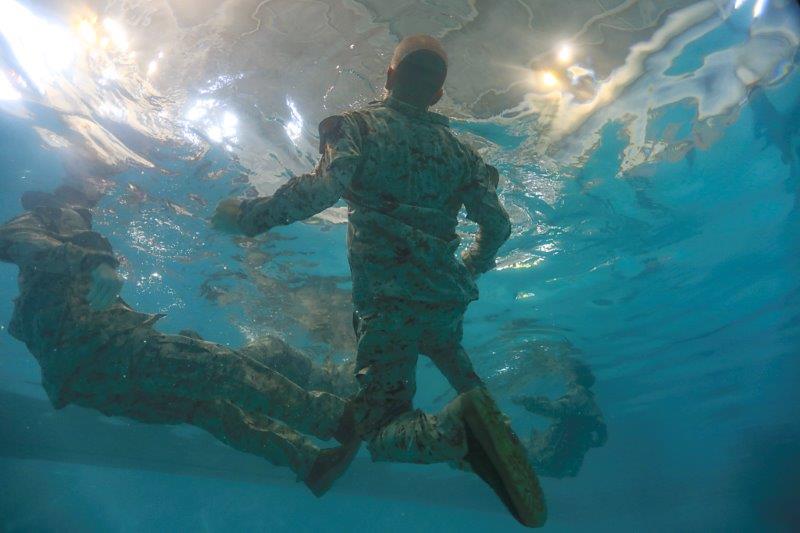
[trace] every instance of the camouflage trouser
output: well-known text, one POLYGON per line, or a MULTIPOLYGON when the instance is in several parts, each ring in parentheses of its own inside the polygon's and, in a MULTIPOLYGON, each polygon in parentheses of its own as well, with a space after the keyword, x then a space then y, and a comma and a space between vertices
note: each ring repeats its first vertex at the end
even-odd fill
MULTIPOLYGON (((329 440, 336 433, 345 409, 345 401, 331 393, 307 390, 264 363, 284 361, 286 355, 301 357, 277 339, 261 344, 262 352, 238 351, 188 335, 163 335, 152 327, 158 317, 135 312, 119 298, 105 310, 92 309, 86 299, 92 287, 92 271, 100 264, 117 266, 110 243, 91 229, 91 219, 87 209, 63 206, 53 194, 33 193, 26 195, 31 210, 0 227, 0 261, 15 263, 20 267, 20 292, 8 332, 26 344, 41 366, 43 386, 56 409, 72 404, 98 410, 106 415, 123 416, 150 423, 188 423, 201 427, 235 448, 265 457, 274 463, 291 467, 302 479, 320 450, 306 434, 329 440)), ((308 386, 339 383, 326 378, 325 372, 316 372, 317 379, 308 386)))
POLYGON ((345 405, 343 400, 328 393, 305 390, 272 369, 250 358, 219 345, 178 335, 164 335, 145 327, 117 333, 99 330, 91 341, 102 345, 93 350, 95 357, 87 361, 70 381, 67 402, 99 410, 108 415, 124 416, 150 423, 187 423, 203 428, 219 439, 238 450, 258 455, 277 465, 288 466, 303 480, 319 453, 319 447, 303 433, 329 440, 337 427, 345 405))
POLYGON ((432 360, 457 392, 461 393, 482 384, 461 344, 465 304, 434 304, 396 299, 384 299, 368 305, 360 305, 356 312, 357 349, 356 376, 360 389, 355 398, 356 420, 375 460, 424 463, 443 462, 460 459, 466 450, 463 433, 459 423, 443 415, 435 416, 412 410, 412 402, 416 389, 415 377, 418 354, 423 353, 432 360))

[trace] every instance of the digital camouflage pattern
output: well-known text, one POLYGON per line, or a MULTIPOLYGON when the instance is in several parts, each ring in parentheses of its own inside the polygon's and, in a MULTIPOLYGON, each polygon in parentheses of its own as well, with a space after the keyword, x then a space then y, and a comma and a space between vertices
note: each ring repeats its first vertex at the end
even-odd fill
MULTIPOLYGON (((20 289, 10 327, 11 334, 25 343, 41 365, 43 385, 56 409, 72 404, 94 409, 110 416, 123 416, 150 423, 188 423, 201 427, 236 449, 263 457, 274 464, 291 467, 302 479, 320 450, 298 428, 327 439, 341 418, 342 404, 336 397, 348 397, 358 390, 353 364, 320 364, 276 337, 266 336, 235 351, 203 340, 197 333, 186 330, 177 335, 162 335, 151 328, 159 316, 137 313, 120 299, 109 310, 93 312, 86 303, 90 271, 101 263, 117 266, 109 241, 91 230, 91 214, 84 207, 65 207, 51 195, 27 195, 23 201, 30 211, 0 226, 0 260, 18 264, 20 289)), ((446 461, 465 452, 464 432, 457 416, 446 409, 437 415, 407 410, 371 440, 370 447, 374 459, 424 463, 446 461)), ((586 451, 581 434, 563 432, 563 427, 575 426, 574 398, 592 398, 585 381, 572 372, 570 381, 577 392, 552 403, 547 398, 526 399, 527 408, 553 418, 553 428, 525 442, 532 462, 546 475, 563 476, 557 465, 571 465, 569 472, 576 472, 586 451)), ((476 380, 470 365, 455 365, 432 356, 455 389, 462 392, 476 380)), ((462 324, 459 306, 443 307, 440 317, 444 321, 437 333, 439 339, 456 339, 462 324)), ((580 411, 602 422, 602 416, 593 401, 580 411)), ((410 401, 413 376, 397 398, 410 401)), ((420 351, 432 354, 437 343, 427 343, 420 351)), ((599 426, 584 423, 580 426, 591 431, 599 426)), ((401 308, 391 315, 402 321, 401 308)), ((405 316, 412 310, 419 318, 419 309, 406 309, 405 316)))
MULTIPOLYGON (((302 479, 320 450, 302 433, 329 440, 337 430, 346 402, 327 392, 307 391, 263 362, 285 360, 291 349, 278 339, 263 340, 258 346, 237 351, 201 340, 194 335, 165 335, 152 328, 159 316, 137 313, 119 298, 109 309, 93 311, 86 300, 92 268, 103 262, 116 267, 109 241, 91 230, 91 219, 88 209, 35 204, 31 210, 0 227, 0 260, 19 265, 19 292, 9 330, 14 337, 24 342, 40 364, 44 388, 56 409, 72 404, 95 409, 107 415, 123 416, 150 423, 188 423, 201 427, 235 448, 262 456, 276 464, 290 466, 302 479)), ((313 374, 322 386, 335 386, 322 368, 313 374)))
POLYGON ((551 419, 551 424, 543 431, 533 431, 526 444, 531 462, 540 474, 551 477, 559 478, 576 476, 589 449, 603 446, 607 440, 607 430, 603 415, 590 388, 594 384, 595 378, 587 365, 573 358, 566 358, 563 364, 566 377, 567 392, 555 401, 543 396, 531 396, 515 397, 514 402, 524 407, 527 411, 551 419))
POLYGON ((427 355, 448 380, 455 391, 460 394, 483 384, 475 372, 468 356, 462 347, 464 304, 440 304, 383 298, 357 311, 357 336, 356 379, 359 385, 359 391, 355 398, 356 420, 364 437, 370 441, 369 448, 375 460, 407 461, 411 456, 416 458, 411 462, 447 462, 463 458, 463 431, 456 431, 454 427, 418 411, 411 414, 416 387, 416 370, 419 353, 427 355), (446 435, 437 429, 443 424, 454 431, 453 435, 446 435), (449 450, 443 447, 443 443, 456 443, 449 450))
POLYGON ((343 198, 348 204, 348 250, 357 327, 356 378, 360 387, 354 403, 357 424, 376 460, 424 462, 450 461, 464 457, 463 432, 431 415, 411 410, 418 353, 430 356, 459 393, 481 384, 461 344, 463 315, 467 304, 479 296, 474 276, 493 268, 497 251, 510 234, 510 221, 496 193, 499 177, 496 169, 486 164, 475 151, 452 135, 447 117, 407 104, 390 96, 363 109, 328 118, 320 124, 320 161, 313 173, 295 177, 269 197, 241 201, 238 227, 248 236, 313 216, 343 198), (462 205, 470 219, 479 224, 479 234, 460 259, 455 256, 460 242, 455 230, 462 205), (446 427, 454 433, 445 436, 440 430, 446 427))
POLYGON ((305 219, 333 205, 342 197, 347 203, 349 219, 348 254, 353 280, 353 299, 357 309, 377 298, 396 298, 424 302, 466 303, 479 297, 473 276, 493 268, 497 251, 510 234, 510 221, 497 196, 498 173, 473 150, 452 134, 447 117, 417 108, 390 97, 360 110, 328 118, 320 124, 320 162, 313 173, 295 177, 269 197, 242 201, 239 225, 244 234, 254 235, 273 227, 305 219), (473 245, 465 252, 461 261, 455 256, 460 241, 456 233, 457 215, 463 205, 469 219, 479 223, 480 230, 473 245))

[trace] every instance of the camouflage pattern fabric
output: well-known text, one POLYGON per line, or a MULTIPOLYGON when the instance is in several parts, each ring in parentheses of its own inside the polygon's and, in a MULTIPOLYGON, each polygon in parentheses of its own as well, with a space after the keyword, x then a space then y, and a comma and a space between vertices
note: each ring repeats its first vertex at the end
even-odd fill
POLYGON ((355 399, 357 420, 364 435, 369 439, 395 418, 412 409, 412 402, 416 389, 415 378, 418 354, 423 353, 433 361, 457 392, 461 393, 482 384, 461 344, 465 306, 461 304, 436 304, 395 299, 375 300, 370 307, 357 311, 357 334, 356 376, 360 389, 355 399))
POLYGON ((473 276, 493 268, 497 251, 510 234, 510 221, 497 196, 498 172, 451 133, 448 118, 407 104, 391 97, 360 110, 328 118, 320 124, 320 162, 313 173, 293 178, 270 197, 241 201, 238 225, 245 234, 254 235, 273 227, 308 218, 344 198, 348 206, 348 257, 352 275, 354 303, 358 320, 357 380, 361 389, 355 399, 357 422, 365 438, 373 441, 383 429, 379 444, 372 442, 373 458, 419 462, 456 459, 463 446, 451 446, 449 451, 430 453, 437 442, 457 442, 461 436, 441 436, 438 422, 412 410, 415 368, 420 351, 433 359, 459 393, 481 384, 460 344, 465 306, 479 295, 473 276), (479 234, 459 260, 455 255, 460 242, 455 230, 462 205, 470 219, 479 224, 479 234), (412 454, 407 447, 411 441, 419 442, 412 454), (389 423, 403 415, 397 426, 390 428, 389 423))
POLYGON ((14 337, 24 342, 40 364, 44 388, 56 409, 71 404, 92 408, 110 416, 123 416, 150 423, 189 423, 205 429, 237 449, 260 455, 277 464, 290 466, 302 479, 320 450, 303 433, 330 440, 337 428, 346 402, 327 392, 306 390, 262 362, 291 350, 277 338, 262 344, 261 359, 189 336, 161 334, 152 328, 159 316, 136 313, 119 298, 109 309, 94 312, 84 298, 89 291, 91 269, 103 262, 117 266, 109 242, 91 229, 89 210, 78 208, 39 206, 0 227, 0 260, 19 265, 19 292, 9 330, 14 337))
POLYGON ((344 198, 348 205, 349 225, 347 245, 353 281, 353 298, 357 309, 377 298, 399 298, 413 301, 466 303, 479 297, 473 276, 493 268, 497 251, 510 234, 509 219, 497 196, 498 172, 451 133, 447 117, 414 107, 390 97, 362 110, 328 118, 320 124, 321 160, 313 173, 295 177, 269 197, 242 201, 239 222, 240 230, 250 235, 310 217, 344 198), (458 212, 464 205, 468 218, 479 224, 480 233, 461 261, 455 256, 460 241, 455 232, 458 212))
POLYGON ((589 449, 603 446, 607 439, 607 428, 601 411, 590 388, 594 381, 594 377, 586 364, 569 357, 565 362, 567 379, 567 392, 562 396, 555 400, 539 396, 514 397, 514 402, 520 404, 529 412, 549 418, 552 423, 542 432, 534 430, 526 445, 531 463, 538 473, 550 477, 560 478, 576 476, 589 449))
MULTIPOLYGON (((438 304, 382 299, 356 316, 362 350, 357 365, 317 364, 307 355, 275 337, 264 337, 235 351, 206 341, 191 330, 165 336, 152 328, 159 316, 134 312, 121 299, 104 311, 92 312, 86 301, 91 270, 102 263, 118 266, 109 242, 91 229, 91 214, 85 207, 66 205, 47 193, 26 193, 22 203, 30 211, 0 226, 0 260, 18 264, 20 292, 10 327, 11 334, 25 343, 40 363, 44 387, 56 409, 73 403, 113 416, 124 416, 150 423, 190 423, 202 428, 236 449, 261 456, 275 464, 290 466, 302 479, 320 450, 300 431, 328 439, 338 424, 344 406, 339 397, 348 397, 360 389, 353 372, 358 367, 362 389, 360 396, 371 409, 361 411, 363 425, 376 420, 370 445, 373 459, 425 463, 456 460, 466 453, 464 433, 458 417, 446 409, 434 416, 411 408, 417 351, 430 356, 457 391, 462 392, 480 383, 460 344, 464 304, 438 304), (392 331, 403 332, 398 353, 380 339, 393 339, 392 331), (374 360, 390 371, 375 371, 374 360)), ((575 475, 588 446, 602 445, 606 429, 585 378, 574 372, 569 393, 554 403, 545 398, 525 398, 527 409, 553 418, 553 426, 526 442, 531 460, 547 476, 575 475)))

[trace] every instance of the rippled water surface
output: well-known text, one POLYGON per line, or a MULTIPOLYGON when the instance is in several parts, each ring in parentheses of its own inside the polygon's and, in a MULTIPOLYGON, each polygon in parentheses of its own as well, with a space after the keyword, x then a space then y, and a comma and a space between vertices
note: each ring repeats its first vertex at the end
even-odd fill
MULTIPOLYGON (((469 307, 464 344, 522 435, 544 423, 509 403, 515 393, 558 395, 563 385, 546 358, 569 354, 590 364, 597 378, 595 393, 608 423, 609 443, 588 453, 578 477, 545 481, 552 531, 789 531, 797 527, 800 437, 797 415, 800 342, 800 8, 789 0, 544 2, 336 0, 219 1, 145 0, 74 2, 0 0, 0 214, 4 220, 18 214, 22 191, 91 182, 106 192, 95 211, 95 227, 112 241, 127 279, 122 295, 135 309, 167 314, 158 327, 167 333, 190 327, 210 340, 237 346, 267 333, 278 334, 322 360, 345 361, 353 351, 342 205, 302 223, 272 231, 257 240, 235 239, 209 231, 206 220, 219 200, 230 195, 266 194, 315 163, 317 121, 380 96, 385 65, 398 38, 423 31, 440 36, 452 59, 442 112, 452 116, 454 128, 502 171, 501 194, 515 228, 493 271, 480 280, 481 300, 469 307)), ((328 496, 318 501, 284 471, 244 458, 188 428, 145 426, 72 408, 53 413, 46 403, 35 359, 4 330, 0 336, 0 480, 0 530, 511 531, 518 527, 480 481, 445 468, 371 464, 365 455, 328 496), (197 460, 180 455, 184 443, 207 451, 197 460), (85 441, 101 442, 103 455, 86 454, 85 441)), ((419 404, 426 409, 440 405, 452 395, 432 366, 420 367, 419 404)), ((3 263, 0 267, 0 322, 7 325, 16 291, 16 268, 3 263)))

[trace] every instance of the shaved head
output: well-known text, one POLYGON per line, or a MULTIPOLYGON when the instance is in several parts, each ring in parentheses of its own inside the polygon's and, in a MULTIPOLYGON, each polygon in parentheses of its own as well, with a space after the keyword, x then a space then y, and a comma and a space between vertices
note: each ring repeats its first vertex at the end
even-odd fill
POLYGON ((412 104, 425 107, 431 105, 441 97, 442 89, 447 73, 447 55, 439 41, 433 37, 426 35, 414 35, 403 39, 395 49, 389 68, 387 80, 387 87, 395 97, 412 104))
POLYGON ((444 63, 446 68, 448 59, 447 55, 439 41, 435 38, 431 36, 423 34, 419 34, 404 38, 395 49, 390 66, 396 68, 406 57, 415 52, 424 50, 438 55, 444 63))

